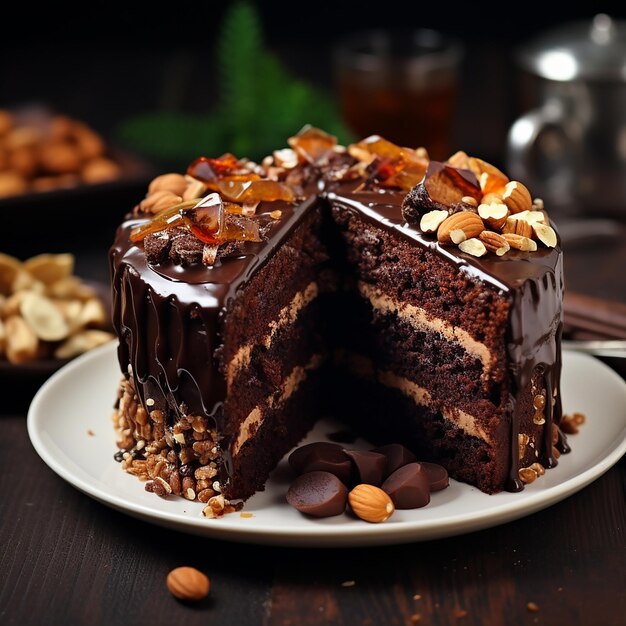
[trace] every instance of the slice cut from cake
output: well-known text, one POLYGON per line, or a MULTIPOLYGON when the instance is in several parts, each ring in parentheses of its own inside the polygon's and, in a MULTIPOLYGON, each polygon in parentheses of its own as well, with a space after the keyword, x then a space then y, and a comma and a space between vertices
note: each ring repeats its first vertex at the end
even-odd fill
POLYGON ((259 165, 232 155, 194 160, 186 175, 170 174, 156 178, 146 197, 119 228, 111 252, 115 327, 120 340, 119 361, 123 373, 115 419, 123 468, 147 481, 146 488, 162 496, 171 493, 206 503, 205 515, 220 515, 262 488, 271 470, 325 412, 332 411, 375 444, 402 442, 422 458, 443 464, 452 476, 488 492, 520 489, 531 477, 556 464, 556 447, 567 448, 556 426, 560 417, 560 337, 563 285, 560 247, 546 215, 523 187, 483 161, 458 153, 445 163, 429 162, 424 152, 401 148, 375 136, 343 149, 327 133, 308 127, 259 165))

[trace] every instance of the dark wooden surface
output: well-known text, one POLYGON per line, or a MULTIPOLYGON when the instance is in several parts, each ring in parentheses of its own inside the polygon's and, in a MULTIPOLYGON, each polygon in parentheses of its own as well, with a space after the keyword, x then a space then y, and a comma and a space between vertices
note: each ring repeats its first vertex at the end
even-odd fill
MULTIPOLYGON (((236 544, 204 539, 160 528, 105 507, 67 484, 47 467, 31 447, 26 428, 26 410, 38 383, 29 384, 0 375, 0 625, 71 625, 217 624, 221 626, 414 625, 556 625, 623 626, 626 622, 626 462, 625 458, 587 488, 546 510, 488 530, 446 539, 398 546, 355 549, 289 549, 236 544), (196 606, 183 605, 168 593, 164 582, 171 567, 193 565, 206 573, 212 581, 211 597, 196 606), (539 606, 538 613, 527 610, 529 601, 539 606)), ((598 241, 566 244, 566 279, 568 288, 599 297, 626 302, 626 229, 617 225, 616 236, 598 241)), ((85 277, 107 281, 106 247, 118 218, 109 214, 103 219, 106 227, 90 232, 90 245, 76 250, 78 272, 85 277)), ((465 124, 459 136, 477 141, 464 143, 487 157, 500 153, 506 120, 487 106, 492 100, 484 97, 476 115, 489 111, 489 124, 465 124)), ((73 113, 96 120, 105 130, 112 113, 87 102, 86 88, 64 101, 73 113)), ((149 104, 132 91, 128 98, 114 98, 113 111, 132 102, 136 108, 149 104)), ((12 92, 14 100, 39 97, 31 90, 37 79, 12 92)), ((131 71, 133 79, 150 83, 151 73, 131 71)), ((33 56, 31 69, 45 67, 45 58, 33 56)), ((4 84, 17 85, 10 72, 2 72, 4 84)), ((124 200, 117 199, 110 209, 119 212, 124 200)), ((57 239, 51 243, 61 250, 68 246, 57 239)), ((74 83, 69 65, 65 80, 74 83)), ((69 243, 85 242, 82 234, 69 243)))

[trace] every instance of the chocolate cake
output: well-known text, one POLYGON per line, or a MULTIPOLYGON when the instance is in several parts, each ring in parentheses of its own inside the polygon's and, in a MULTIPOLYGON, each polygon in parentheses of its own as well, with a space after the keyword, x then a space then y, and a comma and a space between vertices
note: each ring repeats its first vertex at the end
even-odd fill
POLYGON ((205 516, 226 513, 260 489, 279 460, 305 435, 316 419, 329 412, 377 445, 401 441, 421 459, 440 463, 456 478, 489 493, 519 489, 557 463, 556 457, 568 447, 557 426, 561 415, 559 388, 563 282, 559 241, 539 200, 533 201, 527 189, 486 162, 459 152, 445 162, 429 161, 426 151, 400 147, 374 136, 345 148, 321 130, 307 127, 260 164, 226 154, 216 159, 201 157, 191 164, 186 175, 168 174, 153 180, 146 197, 119 228, 111 253, 115 329, 119 337, 119 360, 123 374, 114 418, 123 469, 147 481, 145 488, 162 496, 172 493, 206 503, 205 516))

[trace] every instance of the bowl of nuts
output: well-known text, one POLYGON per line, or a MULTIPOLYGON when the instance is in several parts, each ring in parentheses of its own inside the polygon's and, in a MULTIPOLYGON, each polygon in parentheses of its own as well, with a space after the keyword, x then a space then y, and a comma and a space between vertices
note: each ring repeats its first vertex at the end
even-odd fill
POLYGON ((56 254, 40 254, 23 261, 0 252, 0 375, 11 383, 29 381, 36 386, 57 369, 76 356, 112 340, 114 336, 111 331, 110 300, 107 287, 85 281, 74 274, 74 256, 68 253, 56 254))
POLYGON ((32 252, 48 246, 49 234, 53 232, 58 251, 74 244, 85 215, 98 216, 100 227, 97 232, 103 232, 103 242, 110 239, 121 214, 113 208, 130 206, 154 175, 153 165, 107 140, 86 123, 68 116, 56 114, 41 106, 25 106, 14 110, 0 109, 0 213, 6 233, 15 228, 23 230, 25 210, 38 227, 29 230, 29 236, 18 243, 12 239, 3 243, 3 252, 20 255, 27 244, 32 252))

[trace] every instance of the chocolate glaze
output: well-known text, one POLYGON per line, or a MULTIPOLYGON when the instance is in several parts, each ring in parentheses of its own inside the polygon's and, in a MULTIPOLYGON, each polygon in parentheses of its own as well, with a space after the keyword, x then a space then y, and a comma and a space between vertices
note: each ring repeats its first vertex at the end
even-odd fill
MULTIPOLYGON (((205 414, 213 419, 218 433, 223 436, 225 422, 222 409, 226 391, 225 381, 216 356, 221 345, 221 323, 236 294, 264 264, 287 237, 305 214, 320 202, 328 201, 344 210, 353 211, 380 227, 388 229, 446 260, 463 272, 510 297, 510 332, 507 343, 513 386, 510 391, 511 423, 511 458, 508 490, 522 489, 518 476, 517 444, 519 429, 518 398, 538 369, 542 369, 547 398, 555 396, 555 402, 546 402, 546 429, 540 460, 547 468, 555 465, 551 442, 552 422, 558 423, 561 413, 559 392, 563 278, 560 246, 554 249, 541 248, 533 253, 512 250, 502 257, 491 255, 480 258, 467 255, 455 248, 442 246, 403 220, 401 206, 405 193, 392 191, 357 191, 361 181, 330 185, 298 206, 273 201, 258 211, 280 209, 283 217, 268 228, 267 239, 260 243, 244 242, 239 255, 219 259, 215 266, 148 265, 142 246, 130 243, 129 231, 144 220, 130 219, 119 227, 110 255, 113 289, 113 323, 120 339, 118 357, 123 370, 130 364, 140 400, 154 399, 153 408, 170 409, 176 415, 187 413, 205 414)), ((230 441, 222 440, 221 445, 227 475, 230 465, 230 441)), ((560 440, 561 450, 566 450, 565 440, 560 440)))

